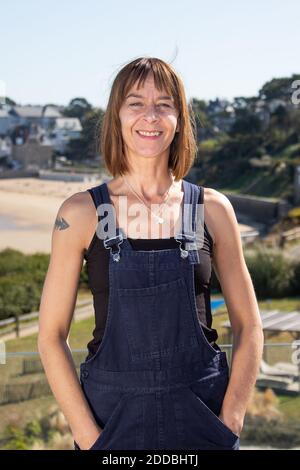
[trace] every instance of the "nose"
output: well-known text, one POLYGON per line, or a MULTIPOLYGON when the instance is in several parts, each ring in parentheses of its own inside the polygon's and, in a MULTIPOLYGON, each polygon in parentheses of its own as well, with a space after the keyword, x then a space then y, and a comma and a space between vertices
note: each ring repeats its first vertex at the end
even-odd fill
POLYGON ((148 107, 147 105, 144 114, 144 118, 149 122, 151 122, 157 120, 158 114, 158 110, 157 110, 155 105, 149 105, 148 107))

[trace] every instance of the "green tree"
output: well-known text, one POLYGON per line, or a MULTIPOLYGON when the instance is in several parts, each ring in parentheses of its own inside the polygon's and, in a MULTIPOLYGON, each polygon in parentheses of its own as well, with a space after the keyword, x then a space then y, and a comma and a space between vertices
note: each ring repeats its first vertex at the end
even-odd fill
POLYGON ((291 95, 294 91, 291 87, 292 82, 300 79, 300 74, 294 74, 290 77, 275 78, 265 83, 259 91, 259 96, 264 99, 268 101, 274 99, 285 99, 290 101, 291 95))
POLYGON ((85 115, 87 113, 92 110, 92 106, 85 98, 79 97, 75 97, 77 98, 72 99, 67 107, 63 110, 62 114, 66 117, 72 117, 77 118, 81 120, 85 115))
POLYGON ((66 153, 69 154, 72 159, 78 161, 88 159, 94 159, 98 153, 98 147, 101 125, 104 113, 101 109, 96 108, 89 111, 84 115, 81 121, 82 129, 81 138, 72 140, 68 144, 66 153))

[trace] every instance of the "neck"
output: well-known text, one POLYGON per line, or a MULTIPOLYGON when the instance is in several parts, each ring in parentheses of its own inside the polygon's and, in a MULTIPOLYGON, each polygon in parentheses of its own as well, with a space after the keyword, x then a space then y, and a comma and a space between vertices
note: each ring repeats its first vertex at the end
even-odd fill
POLYGON ((124 179, 138 194, 143 196, 147 200, 151 200, 156 197, 160 198, 164 197, 172 185, 174 181, 174 177, 172 174, 171 169, 162 175, 161 174, 156 177, 152 177, 152 178, 147 175, 142 175, 134 173, 128 173, 124 175, 124 179))

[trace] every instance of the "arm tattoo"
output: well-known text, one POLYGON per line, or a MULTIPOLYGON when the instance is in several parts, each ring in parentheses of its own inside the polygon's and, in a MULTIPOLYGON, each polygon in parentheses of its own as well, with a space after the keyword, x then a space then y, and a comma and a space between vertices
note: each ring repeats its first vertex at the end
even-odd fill
POLYGON ((57 217, 57 219, 55 221, 55 229, 62 230, 66 229, 70 226, 69 225, 63 217, 57 217))

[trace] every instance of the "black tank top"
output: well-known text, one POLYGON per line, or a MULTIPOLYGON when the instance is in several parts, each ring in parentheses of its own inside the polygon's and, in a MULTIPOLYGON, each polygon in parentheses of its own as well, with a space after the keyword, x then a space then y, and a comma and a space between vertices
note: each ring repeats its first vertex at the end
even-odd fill
MULTIPOLYGON (((89 286, 93 296, 93 301, 95 316, 95 327, 93 331, 93 339, 87 344, 88 354, 86 360, 90 359, 96 352, 100 344, 103 337, 107 318, 108 307, 109 287, 108 271, 109 261, 109 250, 105 249, 103 244, 103 240, 98 237, 96 231, 88 248, 84 253, 84 259, 86 260, 88 280, 89 286)), ((200 263, 194 265, 194 274, 196 303, 198 318, 203 331, 207 339, 215 349, 219 350, 218 344, 214 344, 218 337, 217 331, 212 328, 212 318, 210 300, 210 286, 212 265, 211 261, 213 245, 213 240, 204 222, 204 242, 202 247, 198 251, 200 259, 200 263)), ((174 237, 159 239, 135 239, 127 238, 134 250, 154 250, 174 248, 178 248, 178 243, 174 237)), ((203 203, 204 191, 203 187, 199 186, 200 190, 199 199, 199 203, 203 203)), ((96 208, 97 206, 92 190, 88 189, 96 208)))

